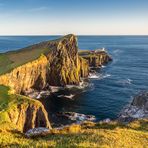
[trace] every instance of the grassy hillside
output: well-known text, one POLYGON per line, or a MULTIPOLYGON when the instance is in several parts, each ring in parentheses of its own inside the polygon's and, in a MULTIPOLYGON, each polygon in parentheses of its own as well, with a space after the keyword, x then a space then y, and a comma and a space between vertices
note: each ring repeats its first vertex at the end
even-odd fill
POLYGON ((51 41, 47 41, 36 44, 25 48, 14 51, 12 51, 5 53, 1 53, 0 56, 0 75, 10 71, 11 70, 17 67, 26 63, 34 60, 38 58, 41 54, 45 54, 45 55, 49 53, 52 49, 56 48, 56 46, 59 42, 60 41, 65 40, 63 39, 67 39, 72 35, 69 35, 65 36, 56 40, 51 41))
POLYGON ((40 47, 39 44, 37 45, 31 46, 27 48, 25 48, 21 50, 11 52, 3 53, 5 54, 0 54, 0 74, 2 74, 8 72, 13 69, 21 65, 34 60, 38 58, 42 53, 46 53, 44 52, 48 49, 44 47, 40 47))
POLYGON ((132 123, 127 126, 119 124, 115 122, 109 123, 99 123, 95 124, 91 123, 84 124, 80 126, 78 125, 72 125, 60 131, 58 130, 53 129, 52 132, 44 137, 31 138, 27 138, 21 133, 15 130, 3 131, 0 126, 0 145, 3 147, 13 146, 16 147, 57 147, 61 148, 66 147, 88 147, 113 148, 117 148, 121 147, 126 148, 147 148, 148 144, 148 121, 144 120, 140 120, 142 121, 137 121, 132 123))
POLYGON ((61 130, 53 129, 50 134, 49 134, 44 137, 40 137, 31 139, 32 138, 26 138, 18 129, 14 124, 8 120, 7 116, 7 112, 10 108, 11 109, 20 103, 24 103, 27 104, 27 102, 34 101, 34 100, 28 98, 23 96, 10 94, 9 88, 4 86, 0 86, 0 105, 1 103, 0 110, 0 146, 3 147, 7 147, 11 146, 18 147, 54 147, 106 147, 116 147, 114 148, 124 147, 128 148, 129 147, 146 148, 148 144, 148 120, 144 120, 136 121, 127 125, 120 124, 116 122, 106 123, 94 123, 88 122, 81 125, 72 125, 61 130))
POLYGON ((7 106, 9 102, 10 96, 9 98, 8 92, 9 88, 4 86, 0 85, 0 111, 7 107, 7 106), (4 100, 4 98, 5 98, 5 99, 4 100))
MULTIPOLYGON (((15 94, 13 94, 13 90, 10 90, 8 87, 0 85, 0 126, 4 125, 4 124, 8 125, 6 124, 13 124, 8 122, 10 122, 10 121, 8 117, 9 117, 8 112, 11 111, 15 111, 15 110, 19 104, 24 104, 24 106, 30 104, 30 103, 35 104, 39 103, 37 102, 41 103, 40 102, 29 98, 21 95, 15 94)), ((9 126, 5 126, 8 127, 9 129, 9 126)))

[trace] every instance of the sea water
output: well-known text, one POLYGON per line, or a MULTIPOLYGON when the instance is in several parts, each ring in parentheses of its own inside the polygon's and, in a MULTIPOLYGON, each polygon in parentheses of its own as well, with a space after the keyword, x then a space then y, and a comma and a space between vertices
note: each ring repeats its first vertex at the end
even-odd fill
MULTIPOLYGON (((113 60, 110 64, 106 65, 99 71, 98 70, 97 76, 93 78, 89 77, 89 82, 90 86, 84 91, 75 96, 74 99, 66 99, 56 98, 54 101, 55 105, 54 112, 64 111, 77 112, 77 113, 93 115, 98 119, 96 120, 102 120, 108 118, 112 119, 116 119, 123 107, 124 107, 132 101, 132 97, 139 92, 143 90, 148 90, 148 36, 78 36, 78 40, 79 48, 83 50, 87 49, 92 50, 99 48, 106 48, 111 56, 112 56, 113 60)), ((4 52, 18 49, 32 44, 41 42, 42 41, 54 39, 58 38, 58 36, 0 36, 0 52, 4 52)), ((48 99, 43 101, 48 112, 51 105, 48 99)))

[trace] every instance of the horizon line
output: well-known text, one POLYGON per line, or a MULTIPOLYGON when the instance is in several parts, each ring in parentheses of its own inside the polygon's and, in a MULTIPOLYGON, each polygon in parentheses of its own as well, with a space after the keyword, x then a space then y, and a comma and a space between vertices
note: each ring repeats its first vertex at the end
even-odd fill
POLYGON ((65 36, 71 34, 75 35, 76 36, 148 36, 148 34, 99 34, 101 35, 97 34, 99 35, 95 34, 76 34, 70 33, 68 34, 9 34, 11 35, 7 34, 6 35, 4 34, 5 35, 0 35, 1 36, 65 36))

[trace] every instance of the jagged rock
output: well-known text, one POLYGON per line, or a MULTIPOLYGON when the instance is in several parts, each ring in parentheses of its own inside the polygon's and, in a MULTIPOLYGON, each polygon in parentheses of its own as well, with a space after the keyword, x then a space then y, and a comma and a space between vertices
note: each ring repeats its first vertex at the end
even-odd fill
POLYGON ((124 122, 128 122, 132 121, 136 119, 139 119, 148 118, 148 92, 141 92, 141 93, 134 97, 134 98, 131 104, 124 108, 124 109, 121 113, 118 120, 124 122))
POLYGON ((14 69, 10 72, 0 76, 0 83, 1 85, 10 86, 14 91, 15 89, 16 93, 21 93, 21 94, 33 87, 37 89, 42 89, 46 86, 47 76, 46 78, 47 70, 48 61, 47 58, 45 56, 41 56, 40 58, 35 60, 35 61, 30 62, 23 65, 14 69))
MULTIPOLYGON (((46 90, 47 86, 60 86, 62 87, 68 85, 76 85, 81 87, 81 77, 88 77, 89 73, 89 66, 99 66, 106 62, 110 59, 106 52, 95 52, 95 56, 89 56, 89 59, 78 56, 77 38, 73 35, 68 35, 64 37, 57 40, 51 41, 42 42, 17 51, 12 52, 8 52, 2 55, 9 61, 8 64, 1 62, 3 67, 1 70, 5 69, 3 74, 1 71, 0 80, 0 85, 8 86, 17 94, 25 94, 25 92, 31 89, 34 90, 46 90)), ((30 99, 29 98, 28 103, 21 102, 17 102, 15 108, 10 108, 7 113, 8 113, 8 117, 10 121, 14 124, 22 131, 26 131, 33 128, 38 127, 44 127, 51 128, 48 118, 47 112, 45 111, 44 107, 40 102, 30 99)))
MULTIPOLYGON (((36 49, 46 49, 46 52, 45 52, 35 60, 26 62, 26 63, 13 69, 5 74, 1 75, 0 78, 0 85, 10 86, 10 87, 16 91, 16 93, 20 93, 22 94, 26 91, 31 88, 39 90, 41 90, 47 86, 47 85, 58 86, 73 85, 78 85, 80 82, 80 77, 87 77, 89 72, 89 67, 87 61, 80 57, 79 57, 78 53, 77 40, 75 36, 73 35, 69 35, 57 40, 51 42, 49 41, 40 43, 23 49, 23 53, 26 49, 26 52, 32 51, 36 49)), ((18 56, 18 58, 21 51, 20 49, 18 56)))
MULTIPOLYGON (((18 102, 14 107, 12 107, 10 106, 7 110, 7 114, 10 122, 17 126, 18 130, 25 132, 30 129, 37 127, 45 127, 51 129, 51 127, 50 123, 48 119, 48 115, 41 102, 24 97, 23 96, 21 101, 16 101, 18 102)), ((15 95, 16 99, 17 100, 17 96, 16 97, 15 95)))
POLYGON ((79 50, 79 55, 88 61, 90 67, 99 68, 104 64, 106 64, 110 61, 112 61, 112 59, 105 50, 101 51, 103 50, 95 50, 91 51, 89 50, 85 50, 83 51, 82 49, 80 52, 79 50))
POLYGON ((135 106, 139 108, 143 108, 144 110, 148 110, 148 92, 141 92, 139 95, 135 96, 131 104, 131 105, 135 106))
POLYGON ((25 134, 27 137, 32 137, 45 136, 48 134, 49 134, 50 130, 50 129, 42 127, 37 127, 39 128, 34 128, 27 131, 25 134))

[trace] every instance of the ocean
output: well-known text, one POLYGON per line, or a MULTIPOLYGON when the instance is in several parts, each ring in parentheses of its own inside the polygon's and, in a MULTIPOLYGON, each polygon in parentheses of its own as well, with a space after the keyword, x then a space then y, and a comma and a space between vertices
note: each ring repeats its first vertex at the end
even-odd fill
MULTIPOLYGON (((60 99, 55 101, 56 105, 55 111, 68 111, 92 115, 96 116, 97 120, 102 120, 108 118, 112 119, 116 119, 123 108, 127 105, 132 101, 134 95, 135 95, 139 92, 144 90, 148 90, 148 36, 78 36, 78 41, 79 49, 83 50, 87 49, 91 50, 104 47, 109 53, 112 56, 113 60, 110 64, 104 66, 98 73, 98 78, 89 80, 90 87, 85 91, 76 96, 74 100, 66 100, 60 99)), ((4 52, 18 49, 36 43, 47 40, 55 39, 59 36, 0 36, 0 53, 4 52)), ((46 107, 47 111, 50 106, 47 100, 46 107)))

